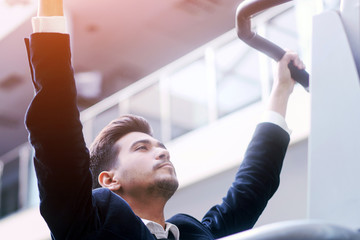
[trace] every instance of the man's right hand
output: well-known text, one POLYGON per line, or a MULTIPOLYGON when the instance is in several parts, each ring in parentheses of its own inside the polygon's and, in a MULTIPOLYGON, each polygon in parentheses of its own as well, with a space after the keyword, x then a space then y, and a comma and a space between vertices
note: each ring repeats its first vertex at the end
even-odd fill
POLYGON ((63 0, 39 0, 38 5, 38 12, 37 16, 39 17, 52 16, 62 16, 64 15, 63 10, 63 0))
POLYGON ((290 71, 289 70, 288 65, 292 60, 296 68, 303 69, 306 67, 305 66, 296 53, 290 52, 286 52, 282 59, 278 62, 278 66, 275 70, 273 86, 271 94, 269 99, 268 110, 276 112, 283 116, 285 119, 286 113, 287 105, 289 97, 293 90, 295 82, 291 77, 290 71))

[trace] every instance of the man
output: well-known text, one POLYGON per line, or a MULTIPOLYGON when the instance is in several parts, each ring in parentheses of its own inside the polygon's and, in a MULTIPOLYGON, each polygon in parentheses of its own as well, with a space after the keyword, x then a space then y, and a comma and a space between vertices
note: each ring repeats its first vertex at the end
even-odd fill
POLYGON ((284 119, 288 100, 294 85, 286 65, 292 60, 297 67, 305 68, 295 53, 287 53, 280 62, 269 102, 266 121, 258 125, 235 180, 222 204, 212 207, 205 215, 201 222, 188 215, 178 214, 165 221, 163 209, 166 203, 179 186, 169 153, 163 144, 151 136, 151 129, 145 119, 137 116, 127 115, 113 121, 101 132, 92 145, 90 155, 85 145, 76 102, 76 95, 69 43, 69 35, 60 33, 45 33, 40 31, 58 31, 58 26, 48 28, 49 21, 59 21, 58 17, 47 19, 48 16, 63 16, 62 0, 39 0, 38 18, 34 19, 34 33, 27 42, 27 47, 33 82, 36 93, 29 107, 26 117, 26 125, 29 132, 29 139, 35 150, 34 161, 40 194, 40 210, 50 229, 52 239, 178 239, 213 239, 222 237, 251 228, 255 223, 278 186, 282 163, 289 141, 289 137, 284 119), (92 185, 100 187, 92 191, 92 185))

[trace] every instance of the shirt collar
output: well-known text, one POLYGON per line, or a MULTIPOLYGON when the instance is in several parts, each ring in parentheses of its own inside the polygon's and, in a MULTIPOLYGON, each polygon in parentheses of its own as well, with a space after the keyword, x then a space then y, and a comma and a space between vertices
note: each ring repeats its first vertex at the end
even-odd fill
POLYGON ((165 229, 159 224, 150 220, 142 219, 143 222, 152 234, 154 234, 158 239, 163 238, 167 238, 168 236, 169 231, 174 235, 175 239, 175 240, 179 240, 179 236, 180 236, 179 230, 176 225, 173 224, 168 222, 165 222, 165 229))

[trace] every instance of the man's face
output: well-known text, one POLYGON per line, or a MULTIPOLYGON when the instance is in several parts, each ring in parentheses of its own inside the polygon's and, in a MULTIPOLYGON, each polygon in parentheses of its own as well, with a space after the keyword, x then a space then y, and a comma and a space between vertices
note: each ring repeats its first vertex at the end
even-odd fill
POLYGON ((149 135, 141 132, 130 132, 116 142, 116 146, 120 148, 117 161, 119 161, 115 169, 115 173, 119 180, 121 185, 121 192, 135 196, 140 194, 148 193, 170 198, 176 190, 178 186, 178 183, 174 167, 170 161, 170 155, 164 145, 149 135))

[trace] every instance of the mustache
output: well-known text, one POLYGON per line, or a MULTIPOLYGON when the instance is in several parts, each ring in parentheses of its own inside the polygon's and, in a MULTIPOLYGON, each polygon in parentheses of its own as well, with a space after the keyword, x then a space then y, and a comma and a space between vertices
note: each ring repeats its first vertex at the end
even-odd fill
POLYGON ((162 160, 164 161, 159 161, 158 163, 154 165, 154 169, 156 169, 160 168, 165 165, 170 165, 173 169, 174 167, 173 165, 170 161, 166 160, 162 160))

